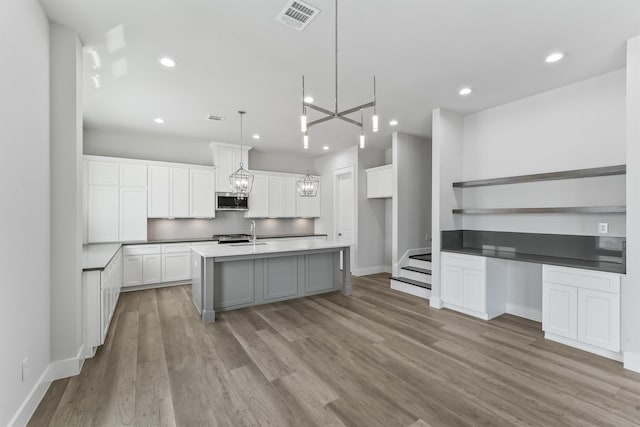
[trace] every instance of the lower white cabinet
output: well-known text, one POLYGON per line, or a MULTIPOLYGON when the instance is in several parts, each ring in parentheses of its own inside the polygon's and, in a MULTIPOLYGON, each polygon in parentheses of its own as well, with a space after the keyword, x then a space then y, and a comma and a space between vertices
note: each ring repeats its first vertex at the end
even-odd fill
POLYGON ((142 285, 143 281, 143 272, 142 255, 131 255, 123 257, 123 287, 132 286, 137 286, 142 285))
POLYGON ((543 265, 543 329, 547 338, 613 358, 619 358, 620 344, 620 275, 611 273, 555 266, 543 265))
POLYGON ((503 260, 490 259, 480 256, 442 252, 441 269, 442 273, 441 282, 441 295, 446 307, 469 315, 487 320, 502 314, 506 312, 506 270, 503 260))
POLYGON ((162 253, 162 282, 170 282, 188 280, 191 278, 190 269, 190 252, 184 253, 162 253))
POLYGON ((142 260, 143 282, 141 283, 145 285, 150 284, 161 283, 162 261, 161 254, 155 254, 143 255, 142 260))

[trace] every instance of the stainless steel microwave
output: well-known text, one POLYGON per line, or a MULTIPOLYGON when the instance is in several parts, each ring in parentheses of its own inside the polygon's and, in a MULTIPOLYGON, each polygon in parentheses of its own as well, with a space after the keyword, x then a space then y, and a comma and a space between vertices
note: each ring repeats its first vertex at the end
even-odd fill
POLYGON ((236 193, 229 193, 218 192, 216 195, 216 210, 220 211, 229 210, 244 211, 248 210, 248 197, 239 198, 236 193))

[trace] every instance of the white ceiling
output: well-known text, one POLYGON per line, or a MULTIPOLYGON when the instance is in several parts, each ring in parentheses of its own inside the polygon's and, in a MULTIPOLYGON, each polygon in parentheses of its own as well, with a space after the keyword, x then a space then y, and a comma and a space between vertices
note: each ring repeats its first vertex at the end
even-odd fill
MULTIPOLYGON (((274 21, 287 0, 40 0, 51 19, 77 30, 84 44, 98 51, 103 68, 92 70, 89 59, 85 57, 85 120, 88 127, 131 129, 188 136, 233 143, 239 142, 239 122, 236 110, 245 109, 245 141, 263 150, 305 153, 299 128, 301 76, 305 74, 307 91, 321 105, 333 109, 333 61, 334 0, 307 0, 322 11, 302 33, 274 21), (108 31, 120 27, 124 33, 123 44, 110 53, 107 47, 108 31), (173 70, 159 66, 158 59, 163 56, 174 57, 178 65, 173 70), (209 113, 227 117, 221 124, 204 120, 209 113), (96 89, 89 76, 99 72, 102 87, 96 89), (162 116, 167 123, 158 126, 152 120, 162 116), (258 142, 249 138, 254 132, 263 136, 258 142)), ((640 34, 640 0, 342 0, 339 5, 340 110, 372 100, 372 76, 376 73, 381 130, 376 135, 366 128, 368 146, 388 147, 393 129, 387 124, 392 117, 399 121, 398 131, 427 136, 431 134, 431 110, 439 106, 467 114, 624 67, 625 63, 625 40, 640 34), (555 49, 568 52, 567 59, 555 64, 545 64, 544 57, 555 49), (468 85, 475 89, 467 98, 457 94, 460 87, 468 85)), ((330 145, 331 151, 358 144, 359 129, 344 122, 334 120, 310 129, 310 155, 323 154, 322 145, 330 145)))

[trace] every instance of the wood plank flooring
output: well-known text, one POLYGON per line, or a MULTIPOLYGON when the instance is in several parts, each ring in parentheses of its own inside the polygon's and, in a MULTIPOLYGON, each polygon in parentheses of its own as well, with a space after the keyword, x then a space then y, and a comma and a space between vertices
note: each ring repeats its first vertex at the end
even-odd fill
POLYGON ((525 425, 554 426, 640 426, 640 375, 624 370, 621 364, 542 339, 541 324, 508 315, 486 322, 448 311, 430 309, 427 301, 390 290, 387 274, 353 278, 353 296, 344 298, 339 292, 218 314, 217 323, 203 326, 190 300, 190 287, 182 286, 122 294, 106 342, 92 359, 87 360, 79 376, 54 382, 29 423, 33 426, 414 426, 502 426, 525 425))

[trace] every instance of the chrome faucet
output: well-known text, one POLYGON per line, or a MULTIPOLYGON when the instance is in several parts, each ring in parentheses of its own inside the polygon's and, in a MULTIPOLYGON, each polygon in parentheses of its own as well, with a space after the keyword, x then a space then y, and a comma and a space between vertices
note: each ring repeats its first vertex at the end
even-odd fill
POLYGON ((256 225, 254 220, 252 220, 250 224, 250 230, 253 234, 252 238, 252 242, 255 244, 257 239, 256 238, 256 225))

